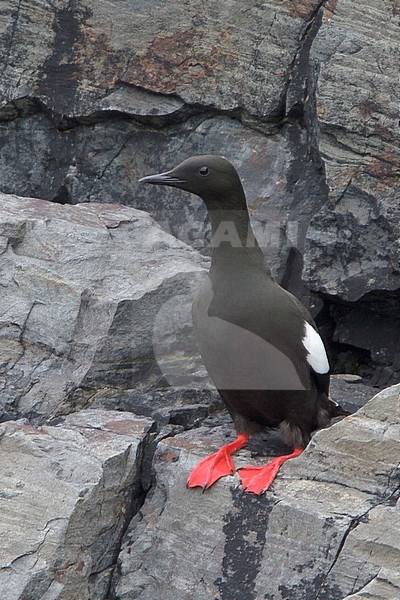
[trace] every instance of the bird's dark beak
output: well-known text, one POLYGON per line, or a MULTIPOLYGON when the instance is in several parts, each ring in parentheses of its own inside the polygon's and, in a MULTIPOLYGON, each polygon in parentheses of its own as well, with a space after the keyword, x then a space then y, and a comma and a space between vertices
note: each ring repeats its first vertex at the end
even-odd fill
POLYGON ((179 187, 180 185, 185 183, 185 180, 181 179, 178 177, 174 176, 173 171, 168 171, 170 172, 166 172, 154 175, 147 176, 140 179, 139 180, 140 183, 146 183, 160 185, 165 185, 175 187, 179 187))

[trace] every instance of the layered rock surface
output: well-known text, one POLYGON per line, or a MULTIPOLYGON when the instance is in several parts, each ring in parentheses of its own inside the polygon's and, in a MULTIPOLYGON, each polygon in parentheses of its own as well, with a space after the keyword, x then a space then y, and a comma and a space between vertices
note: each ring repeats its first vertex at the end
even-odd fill
MULTIPOLYGON (((317 591, 321 598, 341 598, 350 593, 398 593, 395 570, 397 533, 398 387, 380 395, 353 418, 317 435, 303 457, 286 468, 270 493, 262 498, 243 494, 236 477, 220 481, 205 495, 185 488, 186 476, 196 461, 232 436, 232 426, 207 378, 191 335, 190 300, 207 263, 195 250, 164 232, 146 213, 119 205, 93 204, 62 206, 41 200, 3 195, 0 215, 2 260, 1 354, 3 418, 24 417, 1 425, 0 452, 4 452, 2 476, 2 557, 0 589, 5 598, 110 600, 126 598, 231 598, 240 595, 249 600, 264 596, 302 598, 317 591), (391 522, 383 539, 373 538, 385 518, 391 522)), ((373 392, 355 376, 334 377, 331 396, 352 410, 364 404, 373 392)), ((272 433, 259 438, 237 457, 237 466, 266 460, 265 452, 286 450, 272 433)))
MULTIPOLYGON (((231 439, 227 427, 204 428, 170 437, 159 443, 154 462, 156 473, 155 488, 127 530, 119 560, 119 572, 115 579, 116 599, 139 598, 145 600, 159 598, 184 600, 195 596, 198 600, 243 598, 247 600, 285 598, 295 599, 316 598, 335 600, 351 597, 396 598, 400 592, 398 574, 400 519, 398 496, 400 491, 399 437, 400 431, 400 386, 395 386, 380 393, 354 415, 315 435, 304 455, 286 465, 271 489, 262 497, 242 493, 237 475, 222 479, 203 495, 200 489, 185 489, 187 475, 197 461, 231 439)), ((247 449, 234 456, 236 467, 263 463, 268 459, 255 456, 247 449)), ((271 435, 260 446, 283 450, 271 435)))
MULTIPOLYGON (((208 262, 189 246, 204 252, 210 228, 201 201, 174 190, 137 187, 137 177, 166 169, 192 154, 213 152, 228 157, 240 171, 249 202, 253 226, 275 276, 313 308, 325 336, 336 371, 366 372, 374 366, 373 382, 384 386, 400 376, 400 298, 397 110, 399 53, 396 4, 390 0, 267 2, 172 3, 111 1, 5 0, 0 11, 0 123, 0 343, 0 419, 18 419, 1 425, 0 450, 2 454, 0 596, 12 599, 183 599, 373 598, 379 600, 399 597, 399 388, 381 393, 355 416, 317 434, 303 456, 286 465, 271 491, 261 499, 241 492, 237 476, 220 481, 206 494, 184 488, 187 475, 194 463, 230 438, 233 429, 203 369, 191 333, 189 303, 208 262)), ((346 376, 333 378, 332 397, 354 411, 373 395, 373 389, 346 376)), ((265 453, 285 450, 272 433, 257 439, 235 459, 237 466, 266 461, 265 453)))
POLYGON ((190 313, 191 299, 203 269, 201 257, 189 247, 164 232, 146 213, 117 205, 88 204, 64 207, 41 200, 2 195, 0 215, 1 272, 0 285, 5 290, 0 299, 0 358, 1 369, 0 402, 3 418, 52 416, 68 412, 88 403, 91 396, 101 389, 145 389, 156 383, 182 385, 205 381, 205 374, 197 362, 198 352, 190 332, 190 313))
POLYGON ((0 424, 1 483, 0 502, 1 507, 0 582, 1 597, 11 600, 26 598, 38 600, 44 598, 71 600, 76 597, 82 600, 105 598, 108 594, 109 583, 122 536, 130 517, 141 503, 143 492, 140 479, 145 446, 149 441, 153 421, 132 414, 113 411, 87 410, 64 418, 56 425, 34 427, 23 421, 0 424))

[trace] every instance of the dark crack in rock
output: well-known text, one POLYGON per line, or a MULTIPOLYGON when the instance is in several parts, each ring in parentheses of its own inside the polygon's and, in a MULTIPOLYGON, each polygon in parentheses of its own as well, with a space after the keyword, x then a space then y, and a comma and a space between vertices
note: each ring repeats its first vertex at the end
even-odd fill
POLYGON ((222 577, 216 580, 215 584, 218 588, 221 600, 228 600, 232 598, 241 597, 250 600, 256 600, 255 583, 260 567, 264 549, 269 516, 275 501, 274 499, 266 500, 253 495, 244 495, 241 489, 236 488, 231 490, 233 502, 232 509, 224 518, 225 523, 223 530, 225 537, 224 557, 222 564, 222 577))

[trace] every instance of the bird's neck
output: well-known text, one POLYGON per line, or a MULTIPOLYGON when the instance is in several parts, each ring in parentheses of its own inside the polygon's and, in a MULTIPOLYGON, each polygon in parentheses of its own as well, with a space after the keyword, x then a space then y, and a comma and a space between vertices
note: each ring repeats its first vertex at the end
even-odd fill
POLYGON ((264 271, 269 274, 269 270, 266 265, 264 257, 255 237, 251 226, 244 193, 238 197, 236 202, 231 202, 231 208, 225 208, 226 202, 223 209, 208 204, 207 206, 212 228, 211 246, 212 250, 211 273, 222 270, 225 275, 232 269, 239 274, 241 268, 247 270, 254 268, 264 271))

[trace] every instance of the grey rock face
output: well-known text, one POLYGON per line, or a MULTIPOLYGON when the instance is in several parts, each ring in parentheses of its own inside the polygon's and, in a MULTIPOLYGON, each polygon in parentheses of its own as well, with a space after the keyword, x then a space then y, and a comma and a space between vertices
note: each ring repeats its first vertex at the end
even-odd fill
POLYGON ((387 41, 398 37, 398 8, 391 2, 372 2, 361 11, 361 3, 345 2, 335 3, 333 12, 325 11, 325 20, 312 48, 312 59, 319 64, 318 88, 316 106, 320 130, 320 149, 323 156, 330 193, 330 200, 313 219, 309 232, 310 250, 306 260, 311 285, 322 291, 354 301, 379 286, 384 290, 398 289, 400 256, 399 235, 398 168, 398 149, 399 138, 397 97, 399 89, 398 80, 394 74, 400 59, 400 46, 387 41))
POLYGON ((190 333, 190 307, 197 280, 203 270, 201 257, 189 247, 162 231, 146 213, 117 205, 97 205, 61 206, 44 201, 3 195, 0 215, 1 267, 0 284, 4 292, 0 300, 0 360, 2 376, 0 391, 3 419, 18 416, 46 416, 65 413, 88 403, 91 396, 101 388, 145 388, 162 379, 173 385, 205 381, 205 375, 198 363, 198 353, 190 333))
MULTIPOLYGON (((217 9, 210 7, 206 10, 200 0, 193 0, 187 5, 139 2, 134 7, 128 2, 97 3, 91 0, 86 0, 78 5, 66 5, 58 0, 55 4, 41 0, 32 12, 11 1, 7 3, 3 18, 4 40, 9 50, 3 59, 6 75, 2 87, 4 102, 32 94, 60 114, 71 116, 89 114, 101 109, 126 110, 126 99, 141 115, 144 93, 175 94, 186 104, 199 104, 215 106, 224 110, 242 109, 258 115, 269 115, 280 111, 279 104, 286 76, 292 62, 304 24, 318 5, 317 1, 308 2, 298 8, 276 2, 261 6, 253 1, 245 11, 241 3, 223 0, 217 9), (259 24, 263 23, 264 36, 260 37, 259 24), (248 82, 243 86, 243 75, 248 82), (246 52, 241 51, 246 42, 246 52)), ((155 100, 147 106, 146 114, 157 115, 173 112, 180 107, 174 101, 167 106, 164 99, 155 100)))
POLYGON ((142 494, 140 479, 144 446, 152 426, 152 420, 114 411, 88 410, 66 417, 56 426, 34 427, 23 422, 9 422, 0 426, 1 479, 0 506, 1 549, 0 588, 2 597, 8 600, 45 598, 69 600, 73 598, 100 600, 106 598, 117 550, 127 521, 140 505, 142 494))
MULTIPOLYGON (((222 600, 241 597, 248 599, 269 598, 322 598, 338 600, 348 597, 368 597, 369 589, 379 599, 397 597, 398 592, 399 516, 398 512, 399 470, 400 386, 394 386, 377 395, 358 413, 315 435, 309 447, 301 457, 286 464, 271 490, 263 498, 241 493, 238 475, 222 479, 203 495, 199 489, 185 489, 187 475, 197 461, 228 441, 226 427, 204 428, 165 439, 159 445, 155 456, 156 486, 127 531, 120 556, 119 572, 115 578, 116 599, 159 598, 184 600, 193 597, 202 599, 217 598, 222 600)), ((235 467, 266 462, 246 449, 235 455, 235 467)))

